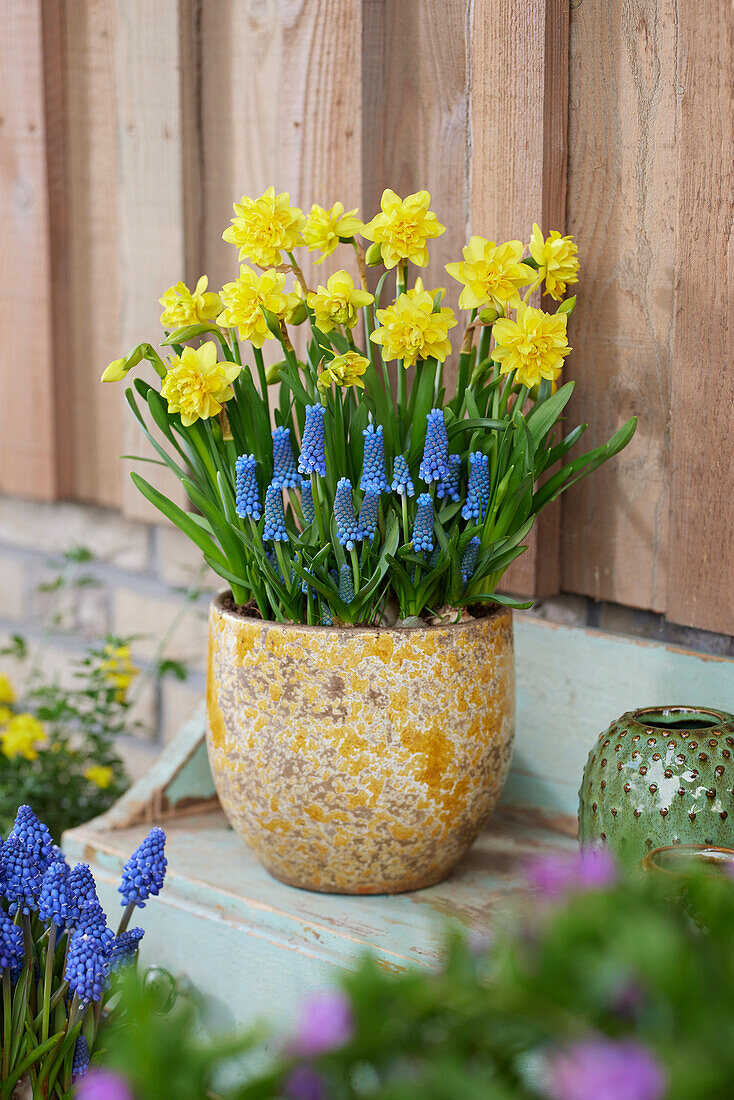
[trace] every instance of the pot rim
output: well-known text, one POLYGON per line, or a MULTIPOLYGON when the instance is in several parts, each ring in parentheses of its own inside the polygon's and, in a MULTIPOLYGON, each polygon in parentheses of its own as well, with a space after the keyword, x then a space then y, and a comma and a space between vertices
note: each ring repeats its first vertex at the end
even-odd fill
POLYGON ((687 878, 691 872, 676 870, 661 865, 655 858, 664 853, 673 852, 678 853, 686 853, 690 855, 709 853, 719 853, 734 857, 734 849, 714 844, 690 843, 692 844, 675 844, 659 846, 646 853, 640 862, 643 869, 676 878, 687 878))
POLYGON ((648 706, 629 712, 632 721, 645 728, 667 735, 672 739, 681 738, 686 740, 691 736, 703 737, 715 734, 722 726, 726 726, 734 720, 734 715, 719 708, 686 704, 677 704, 673 705, 648 706), (711 726, 671 726, 646 720, 646 716, 668 716, 674 719, 678 717, 704 718, 709 717, 717 720, 711 726))
MULTIPOLYGON (((351 635, 360 634, 369 635, 402 634, 416 631, 422 628, 410 627, 381 627, 344 625, 338 627, 287 622, 283 623, 240 614, 222 606, 225 598, 231 597, 231 590, 227 589, 217 594, 212 600, 210 606, 219 616, 238 623, 255 622, 266 627, 298 632, 317 633, 334 632, 340 635, 351 635)), ((428 624, 423 628, 427 631, 445 631, 456 632, 476 628, 482 624, 498 625, 505 621, 512 623, 513 609, 498 604, 496 610, 489 615, 466 622, 445 624, 433 626, 428 624)))

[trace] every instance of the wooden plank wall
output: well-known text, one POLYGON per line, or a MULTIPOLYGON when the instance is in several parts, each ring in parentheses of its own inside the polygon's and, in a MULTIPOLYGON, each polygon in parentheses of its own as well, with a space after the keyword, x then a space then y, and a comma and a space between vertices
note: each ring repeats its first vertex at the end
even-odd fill
MULTIPOLYGON (((734 633, 732 460, 726 442, 732 427, 731 280, 726 278, 732 204, 732 10, 727 0, 689 10, 680 0, 531 0, 521 8, 507 0, 159 0, 7 0, 0 72, 0 266, 1 378, 7 388, 20 357, 34 383, 0 408, 0 488, 47 498, 68 496, 140 512, 119 453, 138 448, 119 389, 95 383, 106 361, 155 329, 158 293, 179 276, 192 281, 204 269, 215 286, 236 274, 235 252, 220 239, 235 199, 274 184, 302 206, 339 199, 370 217, 386 184, 403 193, 426 186, 448 231, 433 246, 429 286, 450 282, 441 272, 473 230, 490 237, 527 236, 533 219, 577 235, 582 261, 581 294, 570 328, 574 350, 566 374, 578 382, 572 417, 589 421, 589 444, 597 444, 634 412, 641 416, 638 435, 624 454, 542 520, 534 543, 509 580, 513 590, 547 595, 557 589, 665 612, 677 622, 734 633), (32 301, 34 324, 24 330, 14 319, 32 301)), ((304 264, 308 280, 320 280, 349 256, 322 265, 304 264)))

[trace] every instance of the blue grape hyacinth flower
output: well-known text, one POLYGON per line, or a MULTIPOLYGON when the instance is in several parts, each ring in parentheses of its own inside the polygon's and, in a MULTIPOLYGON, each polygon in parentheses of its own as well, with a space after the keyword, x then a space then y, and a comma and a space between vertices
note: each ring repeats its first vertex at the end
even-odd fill
POLYGON ((254 454, 243 454, 236 459, 235 468, 236 512, 241 518, 252 517, 256 522, 261 518, 262 508, 259 496, 256 473, 257 463, 254 454))
POLYGON ((290 429, 286 427, 277 427, 272 431, 274 472, 271 484, 279 486, 281 489, 297 487, 300 482, 300 476, 297 468, 290 437, 290 429))
POLYGON ((65 975, 71 993, 76 996, 83 1005, 100 1000, 107 986, 110 967, 109 951, 106 945, 92 934, 79 930, 73 934, 69 943, 65 975))
POLYGON ((410 472, 407 461, 403 455, 399 455, 395 458, 393 475, 393 479, 391 487, 393 492, 410 497, 415 496, 415 490, 413 481, 410 472))
POLYGON ((9 837, 16 836, 30 853, 33 860, 41 873, 45 871, 52 861, 55 846, 48 828, 38 818, 29 805, 21 805, 17 812, 14 825, 9 837))
POLYGON ((90 1060, 90 1054, 88 1044, 86 1038, 80 1034, 76 1040, 72 1068, 72 1083, 75 1083, 83 1078, 88 1072, 90 1060))
POLYGON ((488 456, 478 452, 472 452, 469 457, 470 470, 467 497, 462 509, 462 517, 467 520, 481 521, 486 513, 490 496, 490 479, 488 469, 488 456))
POLYGON ((463 553, 461 561, 461 571, 464 584, 467 584, 474 572, 481 540, 478 536, 474 536, 467 545, 463 553))
POLYGON ((351 481, 343 476, 337 483, 334 505, 334 514, 337 525, 337 536, 341 544, 351 551, 354 547, 355 543, 361 539, 361 530, 355 515, 351 481))
POLYGON ((81 920, 82 911, 87 905, 99 904, 94 878, 87 863, 77 863, 70 871, 68 881, 68 909, 67 922, 70 927, 76 928, 81 920))
POLYGON ((3 888, 6 899, 10 902, 10 911, 13 916, 18 910, 23 914, 27 915, 37 910, 42 881, 42 873, 30 850, 17 835, 12 833, 2 847, 2 857, 4 884, 3 888))
POLYGON ((286 528, 282 492, 281 487, 273 482, 266 489, 265 506, 265 516, 262 540, 285 541, 290 541, 286 528))
POLYGON ((434 408, 427 415, 427 429, 423 457, 419 470, 419 474, 422 480, 428 483, 439 482, 448 477, 449 472, 448 451, 449 443, 443 410, 434 408))
POLYGON ((351 567, 345 563, 341 565, 339 573, 339 595, 342 601, 347 604, 351 603, 355 595, 354 582, 351 567))
POLYGON ((450 454, 448 457, 449 471, 447 477, 441 480, 437 486, 436 495, 441 500, 449 500, 457 503, 460 499, 460 485, 461 457, 458 455, 450 454))
POLYGON ((152 895, 157 895, 162 887, 165 876, 167 861, 164 853, 165 845, 165 832, 160 828, 154 827, 128 860, 123 869, 122 881, 118 891, 122 896, 122 905, 137 905, 143 908, 146 900, 152 895))
POLYGON ((315 518, 315 512, 312 488, 310 480, 303 478, 301 481, 301 506, 305 523, 310 524, 314 522, 315 518))
POLYGON ((326 473, 325 448, 325 432, 324 425, 325 409, 321 404, 305 405, 305 422, 301 445, 301 451, 298 463, 298 468, 301 474, 308 475, 314 473, 324 477, 326 473))
POLYGON ((65 862, 58 861, 51 864, 44 874, 38 901, 38 916, 44 922, 52 922, 60 928, 66 924, 69 910, 69 869, 65 862))
POLYGON ((12 977, 24 958, 24 946, 22 929, 14 923, 10 916, 0 907, 0 975, 6 969, 10 971, 12 977))
POLYGON ((433 551, 433 535, 434 505, 430 494, 424 493, 417 498, 417 509, 412 540, 413 548, 417 551, 433 551))
POLYGON ((361 489, 368 493, 378 494, 389 491, 390 486, 387 479, 385 465, 385 453, 383 429, 382 425, 370 425, 363 430, 364 442, 364 449, 363 468, 360 483, 361 489))
POLYGON ((359 524, 362 539, 370 541, 374 538, 377 528, 379 504, 379 492, 367 491, 363 499, 359 515, 359 524))
POLYGON ((120 934, 113 942, 111 954, 111 967, 112 971, 118 970, 134 961, 141 941, 144 935, 144 929, 136 927, 120 934))

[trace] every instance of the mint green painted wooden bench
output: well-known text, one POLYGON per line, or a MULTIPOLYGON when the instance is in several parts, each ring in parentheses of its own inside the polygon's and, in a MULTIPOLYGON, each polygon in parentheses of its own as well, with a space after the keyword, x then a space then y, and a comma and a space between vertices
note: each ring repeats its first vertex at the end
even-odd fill
POLYGON ((734 709, 734 661, 696 654, 674 647, 516 617, 518 715, 515 757, 502 807, 452 878, 434 888, 395 897, 360 898, 313 894, 290 888, 270 878, 225 820, 218 806, 206 758, 203 709, 197 712, 147 773, 106 815, 65 834, 64 848, 70 858, 91 863, 108 914, 120 910, 116 889, 124 861, 155 820, 165 823, 169 869, 164 892, 140 913, 138 922, 147 929, 141 957, 186 975, 208 997, 221 1026, 248 1024, 264 1017, 277 1025, 288 1024, 305 993, 329 986, 337 969, 353 966, 362 951, 371 949, 388 969, 436 965, 447 918, 485 936, 522 883, 521 864, 533 853, 574 846, 577 788, 588 750, 596 735, 616 716, 636 706, 681 703, 734 709))

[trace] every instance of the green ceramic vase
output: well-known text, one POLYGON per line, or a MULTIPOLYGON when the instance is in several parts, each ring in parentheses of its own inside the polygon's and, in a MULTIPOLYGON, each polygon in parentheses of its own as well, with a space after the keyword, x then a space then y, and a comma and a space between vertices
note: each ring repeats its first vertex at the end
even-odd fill
POLYGON ((579 839, 583 846, 602 842, 624 861, 636 861, 654 848, 675 844, 702 844, 734 847, 734 715, 716 709, 679 706, 645 708, 626 713, 602 733, 588 758, 579 794, 579 839))

